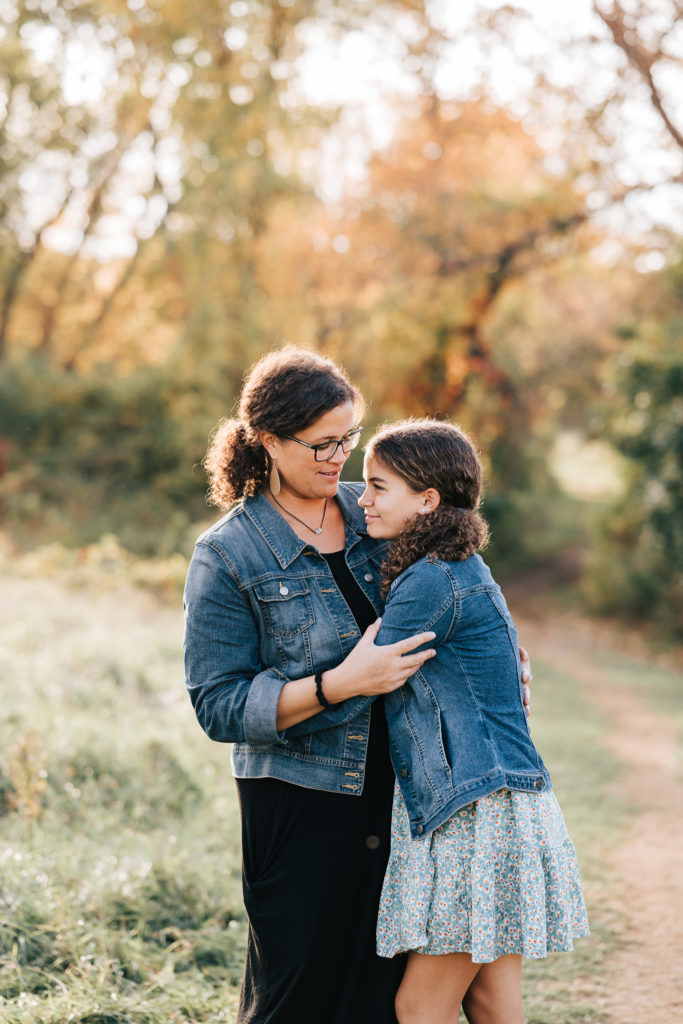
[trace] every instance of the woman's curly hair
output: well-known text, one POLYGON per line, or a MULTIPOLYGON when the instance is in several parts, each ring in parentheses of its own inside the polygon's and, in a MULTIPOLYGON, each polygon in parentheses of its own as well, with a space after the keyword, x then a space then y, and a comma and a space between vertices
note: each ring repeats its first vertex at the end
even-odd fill
POLYGON ((452 424, 431 419, 410 419, 382 428, 370 440, 366 450, 386 467, 401 477, 413 491, 419 492, 432 488, 439 492, 440 502, 434 511, 418 515, 390 545, 382 570, 383 594, 387 592, 393 580, 413 563, 423 557, 448 560, 464 560, 475 552, 484 548, 488 540, 488 526, 478 511, 482 490, 482 475, 481 464, 474 444, 459 428, 452 424))
POLYGON ((262 357, 248 372, 240 395, 238 418, 221 420, 215 431, 203 463, 209 477, 209 500, 217 506, 226 509, 243 497, 253 496, 266 482, 270 468, 266 451, 259 438, 260 431, 266 431, 278 435, 293 434, 305 429, 326 413, 347 402, 352 402, 360 420, 365 406, 361 394, 351 383, 343 370, 331 360, 297 346, 286 346, 262 357))

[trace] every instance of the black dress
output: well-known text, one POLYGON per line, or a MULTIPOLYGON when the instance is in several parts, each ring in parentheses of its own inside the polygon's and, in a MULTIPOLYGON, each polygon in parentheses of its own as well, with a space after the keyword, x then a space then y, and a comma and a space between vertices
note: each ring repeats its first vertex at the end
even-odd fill
MULTIPOLYGON (((390 761, 386 723, 381 699, 372 706, 363 794, 359 798, 304 788, 276 779, 237 779, 242 821, 243 890, 250 928, 237 1024, 395 1024, 394 999, 405 965, 404 957, 383 960, 375 953, 375 928, 381 888, 388 856, 394 776, 390 761)), ((361 632, 376 619, 375 611, 352 576, 342 551, 324 555, 361 632)))

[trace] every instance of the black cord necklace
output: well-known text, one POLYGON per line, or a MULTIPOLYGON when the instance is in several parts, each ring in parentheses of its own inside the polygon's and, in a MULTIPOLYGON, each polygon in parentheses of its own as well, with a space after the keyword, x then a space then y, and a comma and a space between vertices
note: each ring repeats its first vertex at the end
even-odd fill
POLYGON ((278 507, 289 516, 294 519, 314 534, 319 535, 322 533, 327 508, 328 498, 325 496, 323 512, 320 524, 317 528, 310 527, 307 523, 281 505, 281 504, 275 496, 269 486, 268 489, 273 500, 278 507))

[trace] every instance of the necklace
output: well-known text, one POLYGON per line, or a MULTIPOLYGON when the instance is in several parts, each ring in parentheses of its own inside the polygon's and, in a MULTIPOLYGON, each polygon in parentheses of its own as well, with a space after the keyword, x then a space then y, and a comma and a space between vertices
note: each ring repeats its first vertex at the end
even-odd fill
POLYGON ((294 519, 314 534, 319 535, 322 533, 323 526, 325 518, 328 500, 326 496, 325 498, 322 516, 319 526, 316 528, 311 527, 305 522, 293 513, 282 506, 269 487, 268 489, 271 496, 276 505, 289 516, 294 519))

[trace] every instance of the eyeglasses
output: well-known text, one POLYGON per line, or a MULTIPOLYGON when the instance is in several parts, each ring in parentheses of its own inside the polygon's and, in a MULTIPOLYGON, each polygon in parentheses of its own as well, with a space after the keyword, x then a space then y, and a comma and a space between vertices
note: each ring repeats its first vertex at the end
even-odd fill
POLYGON ((315 461, 326 461, 334 457, 340 447, 345 454, 349 452, 358 445, 360 438, 362 427, 358 427, 348 433, 343 439, 314 444, 310 444, 294 436, 285 434, 279 436, 295 442, 310 449, 314 452, 315 461))

